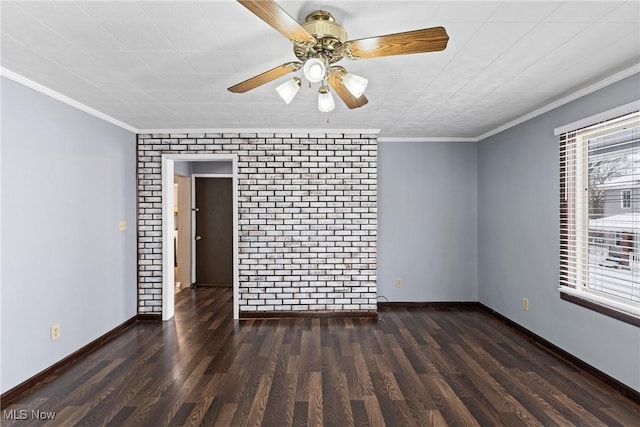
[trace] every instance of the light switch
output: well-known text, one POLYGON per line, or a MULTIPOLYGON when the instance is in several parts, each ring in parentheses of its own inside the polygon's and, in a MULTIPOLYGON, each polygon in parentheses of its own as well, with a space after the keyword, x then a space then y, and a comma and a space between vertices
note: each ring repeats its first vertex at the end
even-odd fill
POLYGON ((122 231, 126 231, 127 227, 126 221, 125 220, 121 220, 119 223, 119 230, 122 231))

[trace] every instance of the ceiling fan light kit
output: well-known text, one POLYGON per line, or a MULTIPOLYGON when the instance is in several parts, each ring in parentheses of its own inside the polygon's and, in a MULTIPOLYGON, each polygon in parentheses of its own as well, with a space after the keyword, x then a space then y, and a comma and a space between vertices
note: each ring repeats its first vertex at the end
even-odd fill
MULTIPOLYGON (((355 40, 347 40, 347 32, 328 11, 319 10, 308 14, 302 26, 289 15, 273 0, 237 0, 241 4, 292 42, 294 54, 300 62, 285 63, 233 86, 227 89, 235 93, 243 93, 301 69, 304 76, 310 83, 321 83, 318 100, 318 109, 323 112, 333 111, 335 103, 328 86, 339 96, 349 109, 359 108, 368 103, 364 93, 368 83, 366 78, 348 73, 344 67, 333 64, 345 58, 351 60, 429 52, 445 50, 449 38, 443 26, 355 40)), ((296 77, 275 88, 279 95, 288 105, 301 88, 301 78, 296 77)))
POLYGON ((303 73, 306 79, 311 82, 314 83, 320 82, 325 79, 326 75, 326 67, 324 61, 317 58, 309 58, 304 64, 303 69, 303 73))
POLYGON ((328 112, 332 111, 335 107, 335 102, 332 95, 329 91, 329 89, 325 84, 319 88, 318 107, 319 111, 324 112, 328 112))
POLYGON ((347 73, 342 77, 342 81, 344 85, 354 97, 358 98, 358 97, 362 96, 368 84, 368 79, 360 76, 349 73, 347 73))
POLYGON ((291 102, 300 89, 301 85, 301 79, 297 77, 292 78, 294 79, 289 80, 282 84, 277 87, 276 90, 280 96, 285 102, 287 105, 291 102))

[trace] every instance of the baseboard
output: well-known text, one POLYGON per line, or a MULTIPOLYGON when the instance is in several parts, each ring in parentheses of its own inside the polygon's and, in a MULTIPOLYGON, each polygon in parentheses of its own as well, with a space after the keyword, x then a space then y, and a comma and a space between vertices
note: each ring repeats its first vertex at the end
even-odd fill
POLYGON ((640 404, 640 392, 630 387, 575 356, 543 338, 526 328, 481 303, 477 303, 479 307, 493 315, 507 325, 521 333, 526 337, 547 350, 562 358, 588 373, 615 389, 620 393, 631 400, 640 404))
POLYGON ((159 321, 163 320, 161 314, 157 313, 158 314, 139 314, 136 316, 136 320, 141 321, 159 321))
POLYGON ((362 310, 358 311, 272 311, 266 312, 262 311, 250 312, 239 312, 239 320, 264 319, 276 319, 299 318, 317 317, 326 318, 377 318, 377 311, 373 310, 362 310))
POLYGON ((137 321, 137 316, 134 316, 71 354, 58 362, 4 393, 0 397, 0 407, 5 407, 10 404, 21 395, 26 392, 38 383, 46 379, 72 363, 86 356, 93 351, 104 345, 105 343, 114 338, 131 326, 137 321))
POLYGON ((475 301, 447 302, 393 302, 386 301, 382 302, 377 302, 378 308, 396 308, 419 309, 449 309, 453 308, 458 309, 465 308, 472 309, 476 309, 479 307, 479 303, 475 301))

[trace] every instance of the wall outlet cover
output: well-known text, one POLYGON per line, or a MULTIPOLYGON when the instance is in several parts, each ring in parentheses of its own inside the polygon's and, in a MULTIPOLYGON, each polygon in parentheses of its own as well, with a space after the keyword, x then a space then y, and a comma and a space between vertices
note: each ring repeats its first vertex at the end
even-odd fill
POLYGON ((60 336, 60 325, 58 324, 56 324, 51 326, 50 331, 51 337, 51 341, 53 341, 57 340, 60 336))

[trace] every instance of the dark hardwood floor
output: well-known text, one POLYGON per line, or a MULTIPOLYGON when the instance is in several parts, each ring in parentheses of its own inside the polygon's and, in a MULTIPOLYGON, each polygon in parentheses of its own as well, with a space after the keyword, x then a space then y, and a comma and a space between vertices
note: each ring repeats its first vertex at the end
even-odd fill
POLYGON ((640 425, 640 407, 597 379, 545 351, 485 311, 477 308, 443 309, 384 309, 375 319, 309 318, 232 321, 231 289, 219 288, 186 289, 176 295, 176 319, 168 322, 138 322, 109 343, 38 386, 3 410, 3 426, 43 425, 43 420, 7 420, 8 410, 24 411, 56 412, 55 419, 45 425, 126 426, 200 425, 205 426, 409 426, 462 425, 629 426, 640 425))

